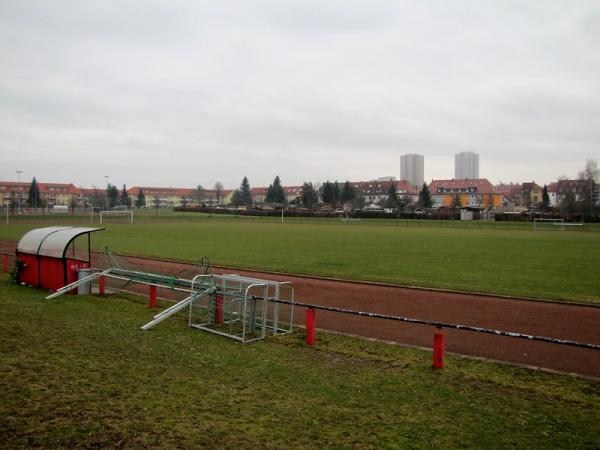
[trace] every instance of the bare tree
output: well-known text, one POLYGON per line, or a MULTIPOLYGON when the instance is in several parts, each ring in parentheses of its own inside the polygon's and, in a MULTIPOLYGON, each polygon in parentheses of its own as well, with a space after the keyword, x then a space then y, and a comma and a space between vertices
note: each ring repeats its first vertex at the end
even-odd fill
POLYGON ((584 170, 579 173, 579 179, 585 181, 585 187, 582 194, 583 199, 583 211, 585 214, 594 215, 597 209, 598 199, 598 189, 597 182, 600 176, 600 172, 596 161, 592 159, 588 159, 586 162, 586 166, 584 170))
POLYGON ((193 194, 198 205, 201 206, 203 202, 205 193, 203 188, 201 184, 198 184, 196 189, 193 194))
POLYGON ((592 159, 588 159, 586 162, 586 166, 584 170, 579 172, 578 178, 581 180, 592 180, 596 182, 600 179, 600 169, 598 169, 598 165, 596 161, 592 159))
POLYGON ((219 204, 221 203, 221 199, 223 192, 223 188, 224 190, 223 184, 219 181, 218 181, 214 184, 214 188, 216 195, 216 203, 219 204))

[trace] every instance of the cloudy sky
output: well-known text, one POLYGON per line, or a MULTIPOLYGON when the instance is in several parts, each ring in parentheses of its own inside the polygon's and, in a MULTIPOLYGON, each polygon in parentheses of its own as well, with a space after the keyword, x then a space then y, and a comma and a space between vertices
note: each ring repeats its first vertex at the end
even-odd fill
POLYGON ((239 1, 66 1, 0 0, 0 180, 16 180, 16 170, 23 170, 22 179, 104 186, 106 174, 110 183, 147 186, 210 187, 217 181, 234 188, 246 174, 253 186, 268 185, 277 173, 288 186, 308 180, 366 180, 388 175, 399 176, 400 154, 417 152, 425 155, 425 179, 454 177, 454 154, 468 149, 480 153, 480 175, 493 181, 551 181, 562 175, 575 177, 589 157, 600 161, 600 2, 568 0, 494 1, 307 0, 239 1))

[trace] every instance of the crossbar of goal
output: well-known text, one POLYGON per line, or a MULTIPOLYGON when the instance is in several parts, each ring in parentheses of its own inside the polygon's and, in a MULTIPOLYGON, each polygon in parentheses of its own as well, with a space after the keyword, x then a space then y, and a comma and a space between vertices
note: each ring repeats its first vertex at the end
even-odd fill
POLYGON ((114 211, 100 211, 100 224, 103 224, 105 215, 106 216, 124 216, 128 215, 129 217, 129 223, 134 224, 133 211, 129 210, 116 210, 114 211))

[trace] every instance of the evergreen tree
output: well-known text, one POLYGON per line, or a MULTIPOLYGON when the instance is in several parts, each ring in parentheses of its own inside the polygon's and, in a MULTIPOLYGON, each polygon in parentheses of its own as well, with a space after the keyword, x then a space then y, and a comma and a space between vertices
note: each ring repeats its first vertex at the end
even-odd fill
POLYGON ((310 182, 304 182, 302 188, 301 197, 301 201, 303 205, 307 208, 312 208, 317 202, 317 192, 314 188, 313 184, 310 182))
POLYGON ((117 187, 112 185, 109 183, 107 187, 107 193, 106 191, 108 207, 110 209, 117 205, 118 204, 119 196, 119 192, 117 187))
POLYGON ((543 211, 547 211, 550 210, 551 204, 547 185, 544 185, 542 195, 542 202, 541 206, 543 211))
POLYGON ((137 196, 135 203, 135 205, 137 208, 141 208, 145 207, 146 202, 145 195, 142 189, 140 189, 137 196))
POLYGON ((431 208, 433 205, 431 194, 426 183, 423 183, 423 186, 421 191, 419 194, 419 202, 421 207, 426 208, 431 208))
POLYGON ((33 177, 32 181, 29 188, 28 194, 27 205, 32 208, 36 208, 43 207, 43 204, 40 195, 39 186, 37 181, 35 177, 33 177))
POLYGON ((193 194, 194 198, 198 204, 198 205, 202 205, 204 198, 205 193, 204 190, 203 186, 200 184, 198 184, 196 189, 193 194))
POLYGON ((120 194, 120 205, 125 207, 129 209, 131 206, 131 201, 128 194, 127 189, 125 184, 123 184, 123 187, 120 194))
POLYGON ((268 203, 277 203, 281 204, 285 203, 286 198, 285 193, 281 184, 280 177, 276 176, 273 183, 269 187, 265 201, 268 203))
POLYGON ((349 181, 346 181, 343 186, 341 193, 341 201, 344 203, 349 202, 355 199, 356 195, 354 187, 351 185, 349 181))
POLYGON ((324 203, 329 203, 327 204, 333 205, 335 201, 335 197, 334 188, 332 183, 328 181, 327 181, 323 184, 322 188, 322 192, 321 196, 324 203))
POLYGON ((395 184, 392 180, 388 189, 387 194, 387 198, 385 202, 384 203, 386 207, 390 208, 394 207, 397 203, 398 201, 398 197, 395 184))
POLYGON ((239 189, 236 189, 233 193, 231 199, 231 204, 234 206, 241 206, 243 203, 241 199, 241 194, 239 189))
POLYGON ((337 206, 341 199, 341 191, 339 185, 337 181, 336 180, 333 184, 333 205, 336 206, 337 206))
POLYGON ((238 190, 238 205, 252 206, 252 202, 253 204, 251 189, 248 178, 245 175, 238 190))

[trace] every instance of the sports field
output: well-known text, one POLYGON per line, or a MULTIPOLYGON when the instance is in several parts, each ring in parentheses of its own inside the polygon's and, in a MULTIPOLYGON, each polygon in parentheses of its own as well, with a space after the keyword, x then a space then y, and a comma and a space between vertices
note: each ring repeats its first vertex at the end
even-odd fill
MULTIPOLYGON (((94 247, 99 250, 106 246, 118 253, 196 261, 206 254, 213 264, 244 268, 439 288, 581 302, 600 303, 600 228, 588 226, 587 231, 532 232, 532 224, 472 224, 464 226, 450 222, 418 222, 370 221, 343 223, 338 220, 284 220, 223 216, 171 215, 142 216, 143 221, 133 224, 108 224, 107 230, 93 235, 94 247)), ((51 217, 42 221, 38 218, 12 225, 0 225, 0 239, 17 241, 23 233, 32 228, 62 223, 85 224, 86 218, 79 219, 51 217)))
POLYGON ((185 314, 170 319, 146 334, 137 328, 151 317, 144 298, 115 295, 105 298, 82 296, 45 301, 43 291, 8 284, 6 275, 0 275, 0 350, 0 447, 5 448, 148 448, 524 448, 597 448, 600 444, 600 387, 598 382, 449 356, 445 370, 433 371, 429 352, 320 333, 315 348, 304 347, 301 333, 244 346, 219 337, 188 329, 185 314))

